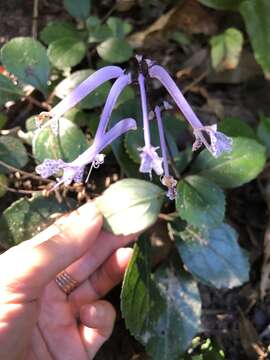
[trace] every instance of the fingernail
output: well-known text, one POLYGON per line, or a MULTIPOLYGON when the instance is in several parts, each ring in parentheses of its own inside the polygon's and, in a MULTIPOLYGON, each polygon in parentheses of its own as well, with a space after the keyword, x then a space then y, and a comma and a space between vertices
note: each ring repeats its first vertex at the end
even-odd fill
POLYGON ((91 318, 99 319, 104 317, 104 309, 103 305, 99 303, 100 304, 95 304, 94 306, 94 304, 90 306, 89 311, 91 318))

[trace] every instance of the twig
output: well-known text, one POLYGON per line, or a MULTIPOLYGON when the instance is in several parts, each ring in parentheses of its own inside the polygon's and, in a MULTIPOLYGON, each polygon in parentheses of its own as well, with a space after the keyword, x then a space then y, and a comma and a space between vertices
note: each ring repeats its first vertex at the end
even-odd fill
POLYGON ((34 98, 30 95, 29 95, 24 98, 30 102, 30 103, 35 105, 39 107, 48 111, 51 109, 51 106, 49 105, 45 102, 41 102, 34 98))
POLYGON ((206 77, 208 73, 208 69, 206 70, 202 73, 188 85, 183 89, 183 94, 184 94, 191 90, 193 86, 197 85, 200 82, 206 77))
POLYGON ((34 0, 33 7, 33 14, 32 21, 33 19, 32 26, 32 36, 35 40, 37 38, 38 32, 38 22, 37 24, 38 16, 38 10, 39 0, 34 0))
POLYGON ((16 189, 5 186, 3 186, 6 190, 10 192, 23 194, 27 195, 31 195, 35 193, 39 193, 41 192, 36 190, 32 190, 16 189))
POLYGON ((48 183, 52 181, 48 179, 45 179, 41 177, 25 171, 18 169, 17 168, 12 166, 8 164, 7 164, 1 160, 0 161, 0 165, 13 172, 18 172, 22 174, 27 176, 28 177, 32 177, 30 178, 35 179, 41 181, 48 182, 48 183))

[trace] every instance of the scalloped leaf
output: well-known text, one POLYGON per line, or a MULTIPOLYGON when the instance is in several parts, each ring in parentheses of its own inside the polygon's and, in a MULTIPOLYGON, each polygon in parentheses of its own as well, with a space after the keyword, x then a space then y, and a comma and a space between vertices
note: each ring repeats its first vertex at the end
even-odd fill
MULTIPOLYGON (((19 169, 23 168, 27 163, 28 161, 28 156, 26 150, 24 146, 20 140, 14 137, 10 136, 1 136, 0 139, 0 159, 5 163, 19 169)), ((0 172, 3 173, 8 173, 7 169, 0 165, 0 172)))
POLYGON ((97 47, 97 50, 98 54, 103 60, 114 63, 120 63, 124 62, 128 60, 132 57, 133 51, 131 47, 128 42, 124 39, 120 39, 115 37, 112 37, 99 44, 97 47))
POLYGON ((210 180, 225 188, 231 188, 239 186, 248 182, 256 178, 263 169, 266 161, 265 147, 260 144, 256 141, 252 139, 238 137, 233 139, 233 145, 231 153, 223 153, 219 158, 215 158, 206 150, 202 151, 197 158, 191 170, 197 175, 204 176, 210 180))
POLYGON ((98 207, 104 217, 104 227, 115 235, 126 235, 135 233, 144 230, 156 221, 162 204, 164 199, 164 191, 157 186, 149 182, 143 180, 128 178, 119 181, 109 187, 103 194, 103 195, 96 199, 98 207))
MULTIPOLYGON (((11 101, 15 101, 21 98, 24 94, 22 90, 17 86, 8 78, 0 73, 0 106, 4 105, 6 102, 11 101)), ((0 115, 3 116, 3 114, 0 115)))
POLYGON ((78 126, 71 121, 64 118, 59 118, 59 126, 58 128, 59 134, 55 135, 50 126, 42 128, 35 133, 33 140, 33 154, 37 163, 39 163, 46 159, 61 159, 67 162, 72 161, 84 151, 88 148, 88 144, 85 136, 78 126))
POLYGON ((72 23, 65 21, 54 21, 50 22, 44 27, 40 33, 40 37, 43 42, 48 45, 53 42, 60 39, 73 37, 78 39, 79 38, 79 34, 76 28, 72 23))
POLYGON ((91 0, 75 0, 77 1, 71 0, 64 0, 64 6, 67 11, 68 11, 70 15, 76 18, 84 20, 87 19, 90 14, 91 6, 91 0))
POLYGON ((49 58, 52 63, 56 68, 60 69, 64 69, 72 67, 80 63, 86 54, 86 47, 83 41, 79 40, 75 37, 65 37, 67 38, 62 38, 58 40, 53 41, 49 46, 47 52, 49 58))
POLYGON ((37 196, 30 199, 22 198, 12 203, 3 213, 0 218, 0 243, 10 247, 31 238, 54 222, 57 216, 70 210, 70 205, 75 203, 72 199, 68 200, 69 206, 68 208, 67 203, 59 203, 54 197, 46 198, 41 196, 37 196))
POLYGON ((9 41, 2 47, 1 52, 2 63, 7 70, 15 75, 20 80, 25 83, 33 86, 41 91, 46 95, 48 90, 48 84, 50 69, 50 64, 45 49, 41 43, 34 39, 29 37, 16 37, 9 41))
POLYGON ((180 269, 181 264, 177 261, 171 262, 161 267, 152 276, 150 260, 151 249, 145 236, 142 236, 134 247, 133 255, 125 275, 121 295, 121 308, 125 321, 127 327, 134 336, 145 346, 148 353, 156 360, 178 360, 187 347, 198 330, 200 324, 201 304, 199 292, 195 281, 187 273, 180 269), (177 341, 175 341, 175 334, 177 334, 177 341))
POLYGON ((225 208, 225 197, 221 188, 214 183, 200 176, 188 176, 178 182, 177 189, 176 208, 180 217, 192 225, 204 228, 205 227, 216 227, 221 224, 224 218, 225 208))
POLYGON ((249 272, 250 268, 248 258, 244 250, 239 247, 237 240, 237 232, 227 224, 223 224, 216 228, 206 229, 187 226, 184 231, 178 231, 176 227, 172 229, 172 233, 175 240, 178 251, 187 269, 199 280, 206 284, 219 288, 230 288, 241 285, 249 280, 249 272))

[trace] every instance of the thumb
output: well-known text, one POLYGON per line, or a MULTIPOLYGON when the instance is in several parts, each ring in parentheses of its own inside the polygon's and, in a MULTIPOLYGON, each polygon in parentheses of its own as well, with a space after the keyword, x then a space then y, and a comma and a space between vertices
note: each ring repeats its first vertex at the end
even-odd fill
POLYGON ((99 214, 93 202, 89 202, 54 224, 36 237, 23 244, 10 249, 0 257, 0 283, 10 289, 12 289, 12 293, 27 295, 26 292, 31 292, 33 297, 35 297, 33 292, 38 291, 52 280, 57 274, 83 255, 95 240, 100 231, 102 224, 102 218, 99 214))

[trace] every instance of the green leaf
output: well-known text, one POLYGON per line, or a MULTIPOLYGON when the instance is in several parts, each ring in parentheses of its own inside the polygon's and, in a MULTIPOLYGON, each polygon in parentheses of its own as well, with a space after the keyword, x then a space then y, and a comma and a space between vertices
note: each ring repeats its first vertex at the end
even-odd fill
POLYGON ((236 117, 226 117, 228 118, 224 118, 219 124, 218 127, 219 131, 220 131, 231 137, 241 137, 250 138, 256 140, 258 139, 255 132, 252 127, 245 122, 245 121, 240 119, 236 117))
MULTIPOLYGON (((12 203, 3 213, 0 219, 0 243, 10 246, 15 245, 31 238, 55 221, 56 216, 70 210, 66 203, 58 203, 54 197, 46 198, 41 196, 37 196, 31 199, 22 198, 12 203)), ((70 199, 68 204, 74 204, 74 202, 70 199)))
POLYGON ((79 40, 74 37, 67 37, 54 41, 49 45, 48 50, 48 56, 53 65, 59 69, 65 69, 76 65, 81 62, 84 57, 86 53, 86 47, 83 41, 79 40))
POLYGON ((197 158, 192 168, 193 172, 198 175, 204 176, 210 180, 225 188, 230 188, 237 187, 252 180, 257 177, 259 173, 263 170, 266 161, 265 148, 256 141, 251 139, 237 137, 239 138, 233 138, 233 145, 231 153, 223 153, 219 158, 215 158, 206 150, 202 151, 197 158))
POLYGON ((59 134, 55 135, 50 126, 42 128, 37 131, 33 139, 33 154, 37 163, 41 162, 46 159, 62 159, 67 162, 72 161, 84 151, 88 148, 88 145, 85 137, 82 131, 73 123, 71 121, 64 118, 60 118, 58 123, 59 125, 59 134))
POLYGON ((6 194, 7 190, 8 183, 8 179, 5 175, 1 174, 0 175, 0 198, 2 197, 6 194))
POLYGON ((213 36, 210 41, 211 47, 211 54, 212 64, 215 70, 219 71, 230 70, 234 69, 238 66, 242 50, 244 39, 242 33, 238 29, 232 28, 228 28, 224 33, 216 36, 213 36))
POLYGON ((157 186, 149 182, 143 180, 128 178, 119 181, 109 187, 97 200, 97 205, 104 217, 104 225, 109 231, 116 235, 126 235, 138 232, 144 230, 156 221, 164 198, 164 191, 157 186))
POLYGON ((130 59, 132 56, 133 51, 131 47, 128 42, 124 39, 114 38, 108 38, 110 39, 106 40, 97 46, 97 51, 100 57, 105 60, 109 62, 116 63, 121 63, 126 61, 130 59))
POLYGON ((89 31, 88 43, 97 43, 102 42, 112 37, 112 31, 107 24, 101 24, 94 27, 88 29, 89 31))
POLYGON ((79 38, 79 34, 76 28, 72 23, 64 21, 55 21, 53 22, 49 22, 43 29, 40 33, 40 37, 43 42, 48 45, 53 42, 60 39, 73 37, 77 39, 79 38))
POLYGON ((270 154, 270 117, 267 117, 263 115, 261 115, 260 120, 260 122, 257 129, 257 134, 262 143, 266 146, 267 152, 269 156, 270 154))
POLYGON ((238 244, 236 232, 228 224, 223 224, 216 228, 209 229, 197 228, 191 226, 187 226, 184 231, 172 230, 178 251, 187 269, 197 278, 201 281, 209 285, 219 288, 230 288, 241 285, 245 282, 249 280, 249 264, 247 256, 238 244))
MULTIPOLYGON (((82 70, 76 71, 69 76, 58 84, 55 89, 55 95, 62 99, 65 97, 73 90, 83 81, 96 71, 89 69, 82 70)), ((78 108, 83 109, 91 109, 103 105, 110 89, 110 83, 106 82, 100 86, 77 105, 78 108)))
POLYGON ((269 81, 270 77, 270 59, 269 55, 270 49, 270 4, 269 0, 245 0, 241 2, 239 9, 244 19, 247 31, 249 35, 254 52, 256 60, 262 67, 266 77, 269 81))
POLYGON ((198 330, 200 319, 201 306, 200 297, 195 281, 187 274, 171 263, 158 269, 153 278, 151 272, 150 255, 151 249, 145 237, 142 236, 135 246, 133 254, 124 278, 121 296, 121 308, 125 321, 127 327, 134 336, 145 346, 148 353, 156 360, 178 360, 181 354, 187 347, 198 330), (177 334, 177 341, 175 341, 175 334, 177 334))
POLYGON ((222 10, 237 10, 239 5, 243 0, 197 0, 201 3, 207 6, 211 7, 215 9, 222 10))
MULTIPOLYGON (((24 167, 28 161, 28 158, 26 150, 24 146, 19 139, 16 138, 11 136, 1 136, 0 139, 0 160, 7 164, 17 168, 20 169, 24 167)), ((7 169, 2 166, 0 166, 0 172, 3 173, 7 173, 8 171, 7 169)))
POLYGON ((216 227, 224 220, 225 204, 225 197, 223 191, 214 183, 200 176, 188 176, 179 182, 177 187, 176 208, 180 217, 187 221, 189 224, 200 227, 216 227))
POLYGON ((15 101, 19 99, 20 99, 21 96, 23 96, 23 91, 14 84, 10 79, 5 76, 1 74, 0 75, 0 106, 4 105, 6 102, 11 101, 15 101))
POLYGON ((77 1, 71 0, 64 0, 64 6, 65 8, 69 13, 72 16, 79 19, 87 19, 90 14, 91 6, 91 0, 75 0, 77 1))
POLYGON ((27 84, 30 84, 46 94, 48 89, 47 86, 50 70, 50 64, 45 49, 40 42, 29 37, 18 37, 12 39, 3 46, 1 50, 2 63, 7 70, 15 75, 18 79, 27 84))
POLYGON ((131 32, 132 28, 131 24, 119 18, 115 17, 109 17, 107 21, 107 24, 111 30, 112 33, 112 37, 119 38, 124 38, 125 36, 131 32))

